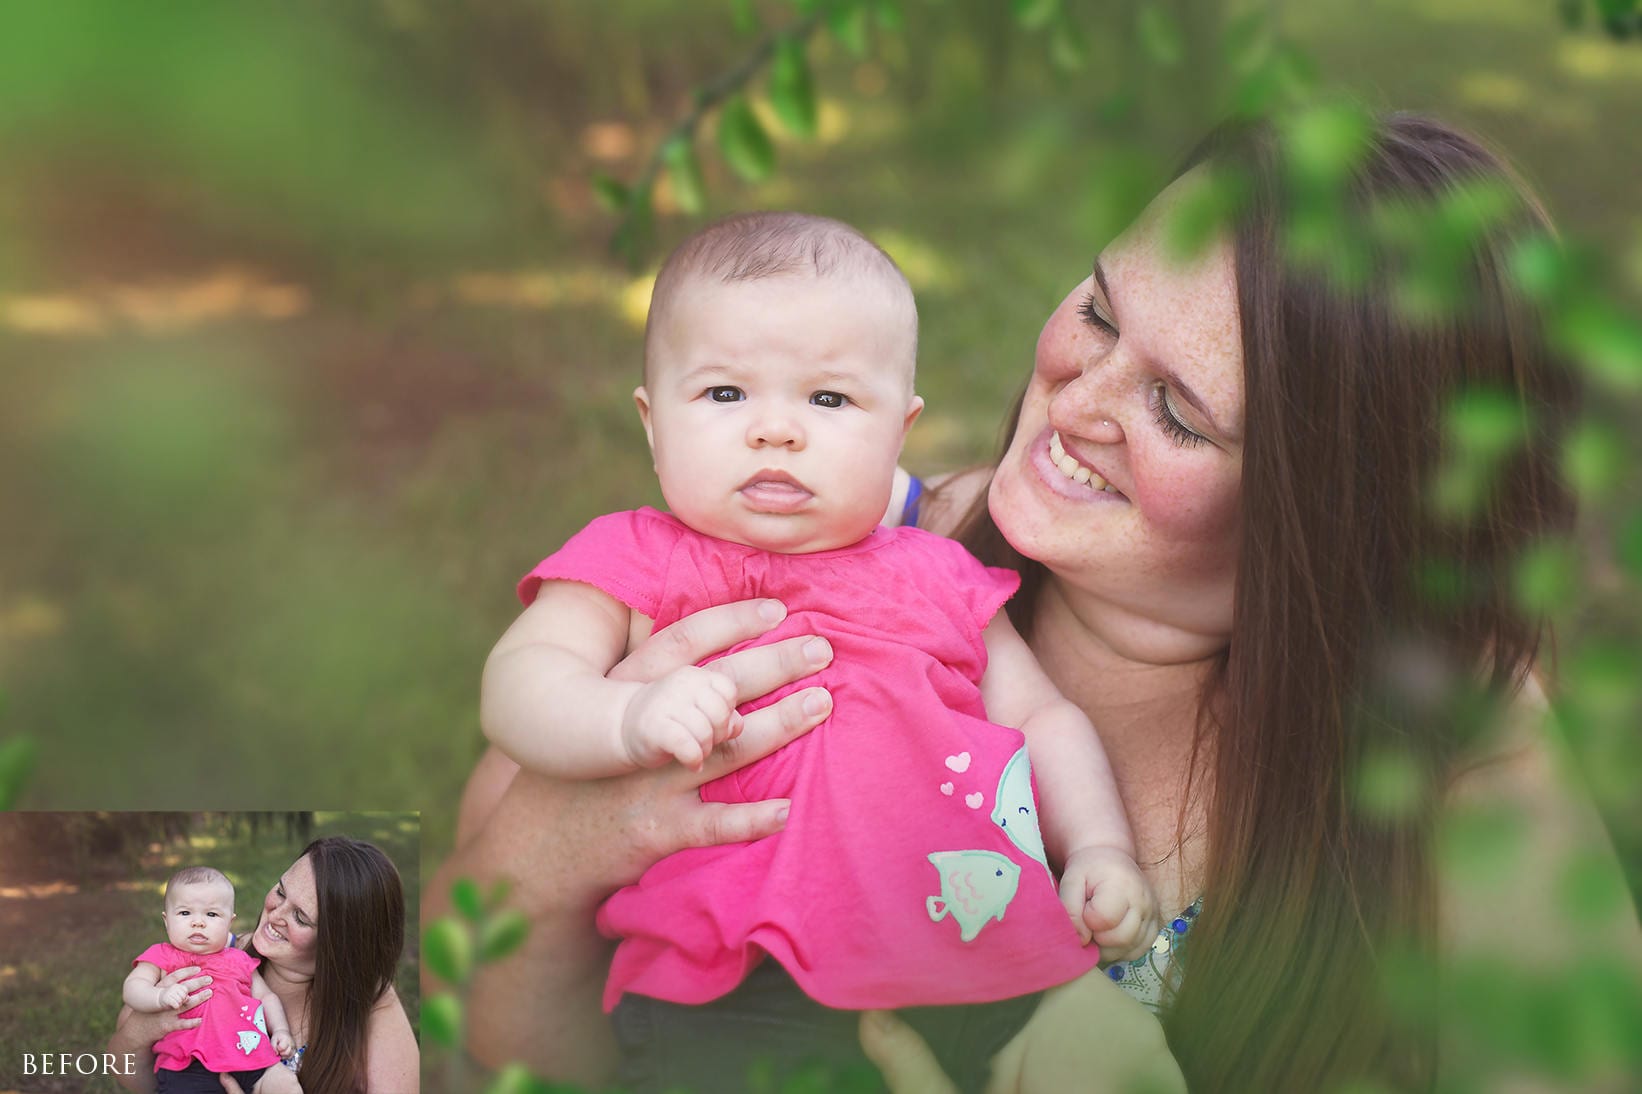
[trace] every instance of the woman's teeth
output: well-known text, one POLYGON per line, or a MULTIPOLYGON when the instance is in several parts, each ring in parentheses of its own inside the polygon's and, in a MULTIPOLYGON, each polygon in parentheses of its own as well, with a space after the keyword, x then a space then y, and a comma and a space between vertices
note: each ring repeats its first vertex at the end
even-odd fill
POLYGON ((265 931, 269 936, 277 941, 285 941, 285 936, 276 930, 270 925, 265 925, 265 931))
POLYGON ((1058 431, 1052 431, 1049 445, 1049 453, 1054 464, 1068 479, 1081 484, 1086 484, 1093 490, 1116 494, 1115 489, 1101 476, 1079 462, 1065 450, 1058 431))

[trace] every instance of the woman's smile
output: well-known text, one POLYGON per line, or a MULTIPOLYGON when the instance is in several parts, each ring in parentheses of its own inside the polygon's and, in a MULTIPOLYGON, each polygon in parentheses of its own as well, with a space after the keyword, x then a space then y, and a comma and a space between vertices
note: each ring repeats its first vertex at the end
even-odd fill
POLYGON ((1057 496, 1079 502, 1128 502, 1127 497, 1116 489, 1101 473, 1066 450, 1064 442, 1057 431, 1047 428, 1030 446, 1029 459, 1037 480, 1057 496))

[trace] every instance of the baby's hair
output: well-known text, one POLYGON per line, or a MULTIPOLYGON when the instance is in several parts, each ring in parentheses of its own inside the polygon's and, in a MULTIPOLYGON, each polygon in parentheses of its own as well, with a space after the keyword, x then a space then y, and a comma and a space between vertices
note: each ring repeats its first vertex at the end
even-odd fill
POLYGON ((797 212, 777 211, 735 214, 712 223, 686 239, 663 263, 653 287, 646 329, 646 360, 651 356, 654 338, 680 289, 694 279, 710 279, 724 283, 752 281, 785 276, 863 276, 880 278, 889 290, 906 298, 915 356, 918 321, 910 284, 892 257, 855 228, 831 218, 797 212))
POLYGON ((214 868, 202 866, 195 866, 182 869, 173 875, 167 882, 165 892, 165 900, 168 905, 173 889, 184 885, 208 883, 225 885, 232 895, 234 888, 232 883, 224 874, 214 868))

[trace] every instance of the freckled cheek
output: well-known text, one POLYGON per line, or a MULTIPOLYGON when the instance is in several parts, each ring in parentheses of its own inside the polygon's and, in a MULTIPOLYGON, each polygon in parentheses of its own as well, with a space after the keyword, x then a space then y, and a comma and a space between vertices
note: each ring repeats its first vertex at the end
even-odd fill
POLYGON ((1185 544, 1195 544, 1221 553, 1234 545, 1239 513, 1238 492, 1235 480, 1187 466, 1174 466, 1147 474, 1137 466, 1135 501, 1155 529, 1169 539, 1185 544))

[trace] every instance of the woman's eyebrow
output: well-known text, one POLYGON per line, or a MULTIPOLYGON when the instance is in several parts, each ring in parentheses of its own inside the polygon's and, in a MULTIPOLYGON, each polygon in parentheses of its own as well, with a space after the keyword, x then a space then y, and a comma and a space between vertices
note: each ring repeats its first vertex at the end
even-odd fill
MULTIPOLYGON (((1146 354, 1141 354, 1151 368, 1166 380, 1171 388, 1206 419, 1213 431, 1231 440, 1241 440, 1238 436, 1221 426, 1208 406, 1173 369, 1146 354)), ((1113 314, 1113 322, 1117 323, 1116 308, 1102 264, 1097 257, 1093 269, 1093 275, 1113 314)))

